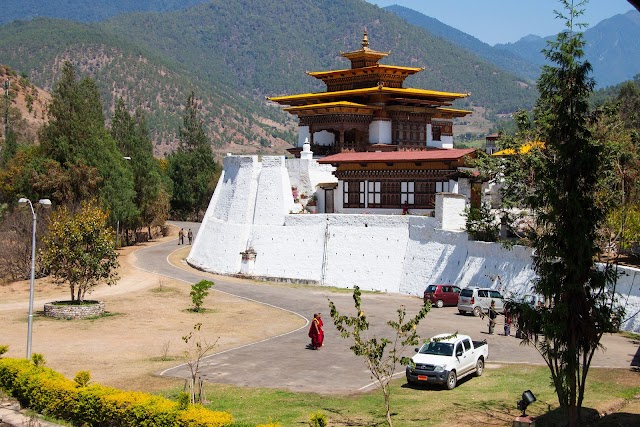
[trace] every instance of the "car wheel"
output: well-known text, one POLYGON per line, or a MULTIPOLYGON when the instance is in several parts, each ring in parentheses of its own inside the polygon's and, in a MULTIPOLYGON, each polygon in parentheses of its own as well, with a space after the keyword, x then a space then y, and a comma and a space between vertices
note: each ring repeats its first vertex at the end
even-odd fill
POLYGON ((435 304, 437 308, 442 308, 444 305, 443 301, 441 300, 437 300, 435 304))
POLYGON ((475 317, 479 317, 482 313, 482 310, 480 306, 475 306, 473 310, 473 314, 475 317))
POLYGON ((481 358, 480 357, 477 361, 476 366, 476 370, 475 374, 479 377, 480 376, 483 374, 484 364, 484 360, 481 358))
POLYGON ((466 315, 466 312, 463 310, 458 310, 460 315, 466 315))
POLYGON ((455 388, 457 384, 457 376, 455 372, 456 371, 451 371, 447 377, 446 386, 447 390, 451 390, 455 388))

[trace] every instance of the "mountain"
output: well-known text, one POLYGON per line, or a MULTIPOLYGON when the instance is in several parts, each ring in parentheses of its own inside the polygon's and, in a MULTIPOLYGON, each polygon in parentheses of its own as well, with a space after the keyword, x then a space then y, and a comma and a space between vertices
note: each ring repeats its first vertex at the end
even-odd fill
POLYGON ((135 12, 163 12, 184 9, 199 4, 204 3, 209 0, 94 0, 90 4, 85 0, 3 0, 2 9, 0 16, 0 25, 19 19, 24 20, 39 17, 48 17, 59 18, 82 22, 88 22, 101 21, 119 14, 135 12))
MULTIPOLYGON (((616 84, 631 79, 640 72, 640 21, 640 12, 632 10, 624 14, 620 14, 604 20, 593 27, 586 29, 584 33, 586 44, 584 49, 586 57, 593 67, 593 75, 599 88, 616 84)), ((498 45, 494 47, 507 50, 519 55, 531 62, 540 65, 544 64, 544 57, 540 52, 547 47, 547 41, 555 39, 555 36, 543 37, 527 36, 514 43, 498 45)))
MULTIPOLYGON (((94 77, 99 85, 107 113, 112 110, 116 97, 123 96, 131 109, 140 106, 147 111, 158 153, 167 153, 175 142, 184 103, 192 90, 199 97, 210 136, 219 153, 251 151, 259 144, 262 153, 282 152, 295 139, 293 118, 265 100, 265 96, 325 90, 323 83, 306 75, 305 71, 348 68, 349 64, 338 52, 359 49, 364 28, 368 29, 372 48, 393 53, 382 62, 397 65, 425 67, 425 71, 407 79, 407 86, 429 89, 472 93, 459 107, 481 107, 501 114, 532 106, 538 93, 527 81, 506 72, 459 47, 407 23, 399 17, 361 0, 212 0, 195 6, 160 13, 152 12, 123 13, 115 6, 134 2, 113 2, 113 17, 105 21, 84 23, 45 18, 13 21, 0 27, 0 57, 4 63, 25 74, 35 83, 48 90, 52 87, 65 60, 70 60, 82 74, 94 77)), ((102 2, 87 0, 53 0, 46 3, 59 7, 58 14, 70 14, 72 9, 82 9, 85 16, 98 14, 102 2)), ((183 5, 188 2, 173 1, 165 4, 183 5)))
POLYGON ((81 75, 94 77, 99 87, 108 118, 118 97, 122 97, 131 109, 139 107, 146 112, 152 137, 156 144, 156 154, 166 154, 175 148, 178 128, 181 124, 184 105, 191 91, 197 94, 214 149, 223 154, 231 148, 237 153, 248 152, 255 153, 258 147, 264 154, 282 153, 294 139, 294 127, 283 128, 281 124, 286 122, 286 115, 278 109, 269 107, 224 85, 202 81, 188 69, 153 49, 141 47, 121 36, 92 25, 54 19, 38 18, 31 21, 16 21, 0 28, 0 57, 14 68, 29 76, 30 80, 47 90, 51 89, 58 78, 63 62, 67 60, 74 64, 81 75))
POLYGON ((434 18, 425 15, 409 8, 397 5, 394 5, 383 8, 393 13, 411 24, 424 29, 432 34, 468 50, 489 62, 515 75, 523 77, 533 82, 537 79, 539 73, 538 68, 535 64, 512 52, 506 49, 495 48, 464 32, 445 24, 434 18))

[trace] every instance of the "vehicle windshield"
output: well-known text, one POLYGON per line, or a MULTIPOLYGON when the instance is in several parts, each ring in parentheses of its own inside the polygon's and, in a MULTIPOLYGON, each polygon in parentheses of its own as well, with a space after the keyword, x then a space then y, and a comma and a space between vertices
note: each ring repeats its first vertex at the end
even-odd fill
POLYGON ((469 297, 473 296, 473 290, 471 289, 463 289, 460 295, 463 297, 469 297))
POLYGON ((433 341, 423 345, 419 352, 421 354, 425 354, 445 356, 453 356, 453 344, 433 341))
POLYGON ((431 285, 427 287, 426 292, 429 293, 435 293, 436 289, 436 286, 435 285, 431 285))

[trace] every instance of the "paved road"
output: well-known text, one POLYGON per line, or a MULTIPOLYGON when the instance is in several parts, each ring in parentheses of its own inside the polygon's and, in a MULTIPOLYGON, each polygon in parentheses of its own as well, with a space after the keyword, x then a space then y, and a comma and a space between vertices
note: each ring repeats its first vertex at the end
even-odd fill
MULTIPOLYGON (((271 339, 211 355, 205 359, 202 370, 207 381, 240 385, 281 388, 296 391, 327 393, 351 393, 368 389, 373 384, 363 360, 352 354, 349 340, 341 338, 331 321, 327 298, 331 299, 343 314, 354 314, 352 295, 348 293, 337 293, 319 286, 294 287, 238 281, 225 281, 224 276, 215 280, 215 290, 250 299, 295 313, 307 319, 315 312, 322 312, 325 325, 325 346, 319 351, 306 350, 308 326, 271 339)), ((470 335, 475 339, 487 339, 490 349, 489 364, 512 363, 543 364, 543 360, 534 348, 520 345, 520 341, 513 337, 487 334, 486 320, 459 315, 455 307, 438 309, 434 308, 420 324, 418 333, 425 338, 443 332, 457 332, 470 335)), ((371 335, 384 336, 391 329, 384 322, 395 318, 397 308, 404 304, 409 315, 418 311, 422 303, 421 298, 394 294, 368 293, 363 295, 362 306, 373 326, 371 335)), ((187 271, 170 265, 167 260, 168 255, 178 248, 173 241, 136 251, 138 268, 191 283, 201 280, 202 276, 197 270, 187 271)), ((602 344, 608 349, 595 355, 593 366, 628 368, 638 349, 638 344, 619 336, 605 336, 602 344)), ((162 372, 166 376, 188 377, 188 371, 183 365, 162 372)), ((190 228, 197 234, 199 224, 175 222, 176 226, 190 228)), ((399 376, 404 374, 403 368, 399 367, 399 376)), ((501 331, 501 323, 495 329, 501 331)))

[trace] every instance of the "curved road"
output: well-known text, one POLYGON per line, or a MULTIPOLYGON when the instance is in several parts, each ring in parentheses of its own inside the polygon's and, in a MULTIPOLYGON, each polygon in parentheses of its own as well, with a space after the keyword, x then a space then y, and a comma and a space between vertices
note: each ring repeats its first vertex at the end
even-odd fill
MULTIPOLYGON (((278 284, 244 282, 240 280, 227 281, 221 276, 215 280, 215 292, 223 292, 273 306, 309 319, 314 312, 322 312, 325 323, 325 345, 318 351, 306 350, 308 326, 258 342, 208 356, 203 362, 201 371, 207 381, 259 387, 281 388, 299 392, 338 393, 351 393, 369 389, 373 384, 363 359, 355 356, 349 348, 350 340, 341 338, 330 318, 327 298, 332 299, 342 314, 352 315, 354 311, 352 295, 347 292, 335 292, 319 286, 306 286, 294 287, 278 284)), ((488 339, 490 352, 488 370, 492 364, 507 363, 544 364, 543 360, 534 348, 520 345, 520 340, 510 337, 486 334, 486 321, 470 316, 459 316, 455 307, 431 310, 419 326, 419 333, 424 339, 441 332, 457 332, 470 335, 475 339, 488 339)), ((372 325, 371 335, 383 336, 391 330, 385 323, 395 318, 397 308, 404 304, 408 317, 418 311, 422 304, 421 298, 395 294, 367 293, 362 296, 362 306, 372 325)), ((167 257, 177 249, 176 240, 138 250, 135 264, 137 268, 189 283, 195 283, 204 277, 198 270, 187 271, 169 264, 167 257)), ((629 368, 638 348, 631 340, 615 335, 603 337, 604 352, 597 352, 592 366, 629 368)), ((163 371, 162 375, 188 378, 190 371, 183 365, 163 371)), ((200 224, 174 222, 178 227, 191 228, 196 234, 200 224)), ((397 375, 404 375, 404 368, 399 366, 397 375)), ((495 331, 502 331, 500 321, 495 331)))

